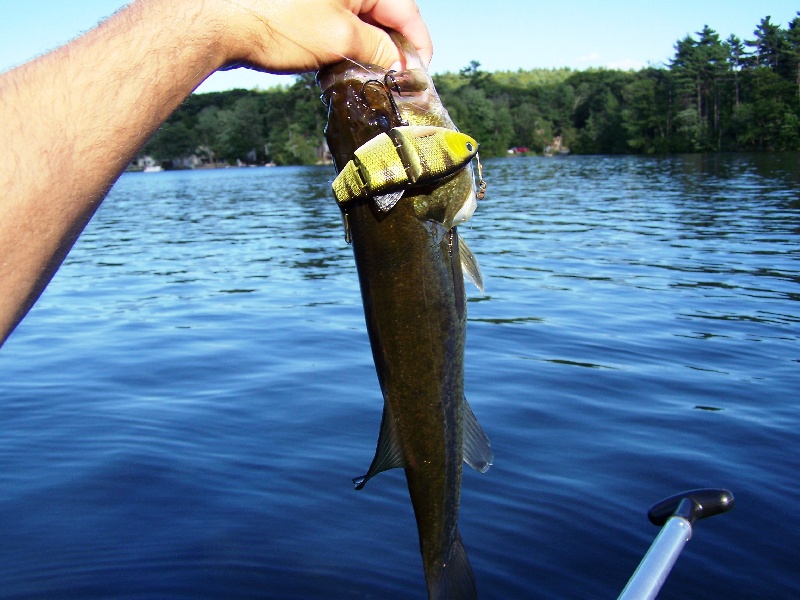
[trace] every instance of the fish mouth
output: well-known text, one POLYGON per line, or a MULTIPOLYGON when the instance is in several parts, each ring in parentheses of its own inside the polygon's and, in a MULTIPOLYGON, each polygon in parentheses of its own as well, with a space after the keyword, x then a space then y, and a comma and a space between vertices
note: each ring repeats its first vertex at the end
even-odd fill
POLYGON ((419 96, 430 88, 429 77, 423 68, 406 68, 398 71, 387 70, 375 65, 363 64, 348 60, 320 71, 317 76, 317 82, 321 89, 324 97, 330 88, 340 80, 352 80, 366 84, 373 82, 379 85, 383 84, 404 95, 412 95, 419 96))
POLYGON ((345 79, 359 81, 365 84, 372 81, 380 83, 390 81, 392 86, 400 93, 418 95, 425 92, 431 87, 431 80, 423 63, 415 49, 403 36, 396 32, 390 32, 390 36, 400 52, 401 60, 401 68, 397 70, 388 70, 376 65, 359 63, 351 59, 347 59, 337 64, 319 71, 317 75, 317 82, 322 90, 324 97, 329 89, 338 81, 345 79))
POLYGON ((408 125, 410 120, 420 120, 410 124, 436 124, 443 119, 449 122, 449 117, 435 106, 438 100, 432 80, 416 50, 403 36, 396 32, 390 32, 390 36, 399 50, 401 58, 401 70, 388 70, 376 65, 359 63, 351 59, 347 59, 337 64, 323 69, 317 73, 317 82, 322 92, 321 100, 329 109, 329 125, 333 116, 332 97, 347 87, 357 91, 371 110, 366 110, 363 118, 359 119, 353 106, 347 116, 351 126, 365 125, 360 122, 366 119, 370 125, 379 124, 383 132, 397 126, 408 125), (385 118, 375 118, 371 111, 380 111, 385 118))

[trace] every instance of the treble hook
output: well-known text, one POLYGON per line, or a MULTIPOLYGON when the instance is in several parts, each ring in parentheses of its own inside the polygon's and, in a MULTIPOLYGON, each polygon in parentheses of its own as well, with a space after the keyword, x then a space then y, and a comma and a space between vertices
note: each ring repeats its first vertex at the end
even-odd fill
POLYGON ((380 86, 390 102, 393 111, 402 126, 407 126, 408 122, 403 119, 393 95, 392 87, 397 92, 398 96, 402 96, 400 88, 393 75, 394 71, 390 71, 386 73, 383 81, 376 79, 366 80, 362 86, 361 95, 365 102, 367 101, 366 94, 366 87, 371 84, 380 86))
POLYGON ((476 152, 476 157, 478 173, 478 181, 479 189, 476 193, 476 200, 483 200, 486 195, 487 182, 483 178, 483 167, 478 154, 476 152))
POLYGON ((383 85, 388 91, 391 86, 397 91, 398 96, 402 96, 401 90, 394 76, 397 71, 391 70, 385 74, 383 85), (391 85, 388 83, 391 82, 391 85))

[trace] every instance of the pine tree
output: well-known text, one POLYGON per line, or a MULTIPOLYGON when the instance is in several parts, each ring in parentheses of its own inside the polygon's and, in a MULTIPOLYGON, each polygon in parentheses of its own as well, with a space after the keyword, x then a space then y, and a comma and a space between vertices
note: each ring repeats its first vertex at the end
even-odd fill
POLYGON ((797 88, 798 106, 800 108, 800 12, 798 12, 796 17, 790 22, 786 34, 786 41, 784 54, 787 65, 787 72, 794 76, 794 82, 797 88))
POLYGON ((728 37, 725 43, 727 49, 728 55, 727 59, 730 71, 733 75, 734 87, 735 107, 737 110, 740 105, 741 100, 739 75, 745 63, 745 50, 742 40, 733 34, 728 37))
POLYGON ((755 66, 761 66, 776 70, 779 68, 782 44, 782 38, 780 26, 770 22, 771 16, 765 16, 754 32, 755 40, 745 40, 745 45, 753 48, 752 52, 755 62, 755 66))

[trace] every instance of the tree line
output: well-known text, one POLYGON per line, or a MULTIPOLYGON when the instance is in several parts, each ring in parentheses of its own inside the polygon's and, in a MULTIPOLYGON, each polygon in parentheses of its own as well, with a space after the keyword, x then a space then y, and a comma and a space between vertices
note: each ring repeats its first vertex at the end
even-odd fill
MULTIPOLYGON (((785 29, 765 16, 754 30, 752 39, 742 40, 732 34, 724 40, 709 26, 676 42, 674 57, 665 66, 649 66, 638 71, 550 69, 486 73, 475 60, 459 72, 434 75, 434 83, 457 126, 481 142, 482 155, 502 155, 514 146, 541 154, 557 138, 575 154, 598 154, 800 150, 800 11, 785 29)), ((239 90, 191 95, 144 147, 143 153, 176 164, 189 155, 200 156, 204 162, 300 164, 314 164, 323 159, 322 141, 326 112, 312 74, 299 75, 293 85, 266 90, 239 90)))

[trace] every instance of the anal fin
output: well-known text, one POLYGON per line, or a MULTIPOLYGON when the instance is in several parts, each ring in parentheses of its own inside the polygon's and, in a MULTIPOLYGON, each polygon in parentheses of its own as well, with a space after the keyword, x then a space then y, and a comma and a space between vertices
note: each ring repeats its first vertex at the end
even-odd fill
POLYGON ((406 463, 402 451, 394 422, 386 404, 384 404, 384 408, 375 456, 366 474, 352 479, 356 489, 362 489, 368 480, 379 473, 394 468, 405 467, 406 463))

